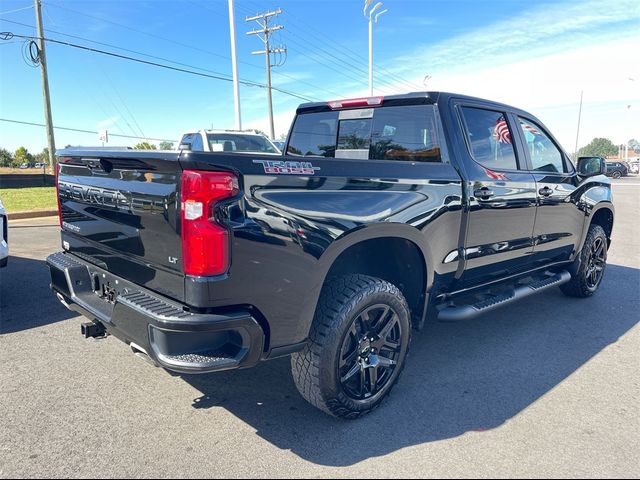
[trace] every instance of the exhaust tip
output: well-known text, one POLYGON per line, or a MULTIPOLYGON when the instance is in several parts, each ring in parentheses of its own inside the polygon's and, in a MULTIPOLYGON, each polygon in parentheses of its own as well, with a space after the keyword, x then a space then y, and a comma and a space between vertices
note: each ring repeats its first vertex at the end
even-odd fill
POLYGON ((56 292, 56 295, 58 299, 66 308, 70 309, 70 307, 68 303, 62 294, 58 292, 56 292))
POLYGON ((136 344, 131 341, 130 346, 132 351, 135 356, 141 359, 147 363, 155 367, 158 366, 154 360, 149 356, 145 349, 136 344))

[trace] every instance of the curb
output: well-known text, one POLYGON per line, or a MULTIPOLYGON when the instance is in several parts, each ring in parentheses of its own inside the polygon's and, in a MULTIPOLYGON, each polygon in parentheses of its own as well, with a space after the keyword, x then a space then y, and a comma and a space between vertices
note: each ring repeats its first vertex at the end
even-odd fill
POLYGON ((41 210, 27 211, 8 213, 8 220, 26 219, 42 217, 55 216, 59 215, 57 209, 55 210, 41 210))

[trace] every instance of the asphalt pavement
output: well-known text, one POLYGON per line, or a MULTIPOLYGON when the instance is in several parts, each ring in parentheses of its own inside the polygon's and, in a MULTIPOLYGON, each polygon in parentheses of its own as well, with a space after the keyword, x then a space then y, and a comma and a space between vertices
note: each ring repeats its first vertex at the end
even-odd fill
POLYGON ((142 362, 116 339, 84 340, 79 333, 83 318, 65 309, 50 292, 45 256, 60 249, 57 217, 10 222, 10 263, 0 274, 0 477, 356 477, 360 478, 469 477, 598 477, 639 478, 640 474, 640 178, 614 180, 616 219, 605 279, 597 296, 584 300, 566 298, 555 289, 469 322, 454 324, 434 323, 414 336, 406 370, 387 402, 372 414, 356 421, 335 420, 305 403, 294 388, 287 358, 266 362, 253 369, 202 376, 175 376, 142 362))

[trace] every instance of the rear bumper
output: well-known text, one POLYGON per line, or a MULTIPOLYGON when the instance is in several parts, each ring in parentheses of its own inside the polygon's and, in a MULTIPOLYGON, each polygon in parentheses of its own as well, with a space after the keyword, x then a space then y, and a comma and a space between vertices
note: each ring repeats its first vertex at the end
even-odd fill
POLYGON ((185 306, 118 277, 71 254, 61 252, 48 256, 47 261, 51 275, 51 288, 67 307, 103 325, 106 331, 130 345, 137 351, 143 350, 157 365, 179 373, 204 373, 253 366, 261 359, 264 343, 264 332, 256 320, 247 311, 221 314, 197 314, 186 311, 185 306))

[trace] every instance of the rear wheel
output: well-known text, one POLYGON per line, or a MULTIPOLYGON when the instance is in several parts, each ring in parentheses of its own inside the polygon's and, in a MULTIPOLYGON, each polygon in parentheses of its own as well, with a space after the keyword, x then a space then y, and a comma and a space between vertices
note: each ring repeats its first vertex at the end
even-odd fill
POLYGON ((291 365, 295 383, 302 396, 313 405, 330 414, 339 417, 356 418, 371 411, 379 405, 396 382, 403 368, 411 334, 409 308, 401 292, 393 285, 380 279, 363 275, 348 275, 332 282, 323 288, 311 330, 309 343, 303 351, 292 355, 291 365))
POLYGON ((606 267, 607 251, 608 240, 605 231, 600 225, 592 224, 589 229, 584 245, 580 254, 580 266, 569 282, 560 286, 562 292, 569 296, 582 298, 592 296, 598 289, 602 281, 606 267))

